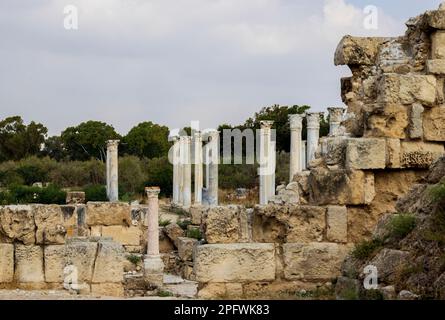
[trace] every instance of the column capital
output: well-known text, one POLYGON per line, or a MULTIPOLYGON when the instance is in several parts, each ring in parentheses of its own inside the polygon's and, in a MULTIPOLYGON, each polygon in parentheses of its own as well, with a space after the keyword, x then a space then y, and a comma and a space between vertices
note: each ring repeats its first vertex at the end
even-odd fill
POLYGON ((303 125, 303 121, 304 115, 300 114, 290 114, 289 116, 290 128, 293 129, 302 129, 303 125))
POLYGON ((169 139, 170 141, 177 142, 181 139, 180 138, 178 135, 173 135, 175 136, 170 136, 169 139))
POLYGON ((158 187, 146 187, 145 190, 145 192, 148 198, 158 198, 160 192, 160 188, 158 187))
POLYGON ((321 112, 310 112, 312 113, 307 113, 307 128, 310 129, 319 129, 320 127, 320 118, 322 114, 321 112))
POLYGON ((341 123, 342 122, 345 111, 345 108, 341 107, 329 107, 328 110, 330 118, 330 122, 339 123, 341 123))
POLYGON ((116 147, 119 145, 120 140, 107 140, 107 148, 111 148, 116 147))
POLYGON ((262 129, 271 129, 274 123, 274 121, 266 120, 262 120, 264 121, 260 121, 261 130, 262 129))

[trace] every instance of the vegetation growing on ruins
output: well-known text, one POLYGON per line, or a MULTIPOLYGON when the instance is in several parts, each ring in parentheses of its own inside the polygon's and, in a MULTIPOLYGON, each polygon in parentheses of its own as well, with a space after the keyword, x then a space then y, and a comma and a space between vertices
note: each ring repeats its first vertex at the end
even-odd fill
POLYGON ((416 225, 416 219, 414 215, 410 214, 398 214, 400 215, 395 215, 391 220, 389 226, 390 236, 391 236, 398 239, 402 239, 406 237, 415 227, 416 225))
POLYGON ((356 245, 352 253, 353 257, 357 259, 362 260, 366 259, 370 257, 380 249, 383 245, 383 241, 380 239, 372 239, 372 240, 360 242, 360 243, 356 245))

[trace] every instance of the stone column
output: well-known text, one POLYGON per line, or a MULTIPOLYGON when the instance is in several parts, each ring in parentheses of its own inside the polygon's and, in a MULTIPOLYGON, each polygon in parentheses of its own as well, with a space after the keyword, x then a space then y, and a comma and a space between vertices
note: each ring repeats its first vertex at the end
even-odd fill
POLYGON ((289 116, 291 136, 290 157, 290 182, 292 182, 295 175, 296 174, 302 171, 302 162, 301 158, 302 154, 302 140, 303 116, 299 114, 293 114, 289 116))
POLYGON ((276 194, 276 141, 271 141, 270 144, 269 150, 269 154, 270 168, 272 168, 272 172, 269 179, 269 185, 270 183, 269 192, 269 198, 268 196, 269 201, 274 199, 276 194))
POLYGON ((218 206, 219 202, 218 196, 219 188, 219 184, 218 177, 219 173, 218 171, 219 167, 220 155, 219 131, 210 131, 209 134, 209 144, 210 150, 209 148, 208 171, 208 204, 211 206, 218 206))
POLYGON ((308 113, 307 116, 307 158, 306 162, 308 164, 315 159, 315 155, 318 148, 319 142, 320 120, 321 113, 316 112, 312 113, 308 113))
POLYGON ((149 285, 160 286, 163 284, 163 275, 164 265, 159 253, 159 202, 158 198, 160 191, 160 187, 149 187, 145 188, 148 199, 148 213, 146 218, 148 227, 147 234, 147 254, 144 258, 144 276, 145 280, 149 285))
POLYGON ((183 136, 183 143, 184 145, 183 150, 184 150, 182 159, 183 163, 183 199, 182 206, 185 208, 190 208, 191 204, 192 197, 191 188, 191 137, 187 136, 183 136))
POLYGON ((307 155, 306 149, 307 143, 306 141, 302 141, 301 152, 301 158, 300 156, 301 162, 301 167, 302 171, 305 171, 307 168, 306 154, 307 155))
POLYGON ((179 202, 180 196, 179 198, 180 190, 180 175, 179 177, 180 171, 180 147, 179 136, 174 136, 176 137, 172 137, 173 143, 174 141, 173 150, 173 201, 172 201, 175 206, 179 205, 180 200, 179 202))
POLYGON ((107 143, 107 159, 106 166, 107 174, 106 172, 107 180, 107 195, 110 202, 117 202, 119 197, 118 192, 118 148, 119 140, 108 140, 107 143))
POLYGON ((203 176, 203 165, 202 160, 203 156, 202 137, 201 132, 195 132, 194 137, 194 177, 195 181, 194 188, 194 195, 195 193, 194 203, 197 205, 201 205, 202 203, 203 176))
POLYGON ((259 153, 259 159, 260 165, 259 169, 260 189, 260 197, 259 201, 262 206, 268 204, 271 195, 273 191, 270 190, 272 186, 272 182, 271 181, 273 174, 271 171, 271 140, 271 128, 273 124, 273 121, 260 121, 261 128, 260 132, 259 153))
POLYGON ((344 108, 338 107, 330 107, 332 108, 328 108, 329 116, 329 121, 330 129, 329 136, 337 136, 341 133, 339 131, 342 120, 343 122, 343 117, 345 110, 344 108))
POLYGON ((185 148, 184 137, 180 136, 179 135, 178 148, 179 149, 178 156, 178 201, 177 205, 182 207, 184 200, 184 196, 183 198, 184 192, 183 193, 184 188, 184 158, 185 148))

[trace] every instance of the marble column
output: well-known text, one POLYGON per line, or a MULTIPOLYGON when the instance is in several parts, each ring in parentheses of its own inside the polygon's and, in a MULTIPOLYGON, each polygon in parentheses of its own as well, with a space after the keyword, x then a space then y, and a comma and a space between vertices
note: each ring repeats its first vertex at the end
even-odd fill
POLYGON ((149 285, 160 286, 163 284, 163 275, 164 265, 159 253, 159 202, 158 198, 160 191, 160 187, 146 187, 145 191, 148 198, 148 213, 146 218, 148 227, 147 234, 147 254, 144 258, 144 276, 145 280, 149 285))
POLYGON ((179 177, 180 171, 180 147, 179 136, 174 136, 176 137, 172 137, 173 143, 174 141, 173 150, 173 201, 172 201, 175 206, 179 205, 179 201, 180 197, 179 198, 180 188, 180 175, 179 177))
POLYGON ((194 196, 195 194, 194 200, 194 204, 198 205, 202 205, 202 200, 203 178, 203 165, 202 161, 203 157, 202 136, 201 132, 195 132, 194 137, 194 196))
POLYGON ((108 140, 107 143, 107 158, 106 167, 107 173, 106 171, 107 183, 107 196, 110 202, 117 202, 119 197, 118 192, 118 148, 119 140, 108 140))
POLYGON ((184 201, 184 196, 183 198, 184 192, 183 193, 184 187, 184 165, 185 141, 183 136, 179 136, 178 147, 179 150, 178 155, 178 200, 177 204, 178 206, 182 206, 184 201))
POLYGON ((276 194, 276 141, 271 141, 270 143, 269 154, 270 168, 272 168, 272 172, 269 179, 269 185, 270 183, 269 192, 269 198, 268 196, 269 201, 274 199, 276 194))
POLYGON ((307 164, 308 164, 315 159, 316 152, 318 148, 319 144, 319 140, 320 122, 321 113, 316 112, 312 113, 308 113, 307 116, 307 164))
POLYGON ((339 135, 340 133, 339 131, 341 123, 343 120, 345 109, 340 107, 330 107, 332 108, 328 108, 329 116, 329 121, 330 129, 329 136, 330 136, 334 137, 339 135))
POLYGON ((218 196, 219 188, 219 179, 218 174, 219 176, 218 168, 219 170, 220 152, 219 135, 219 131, 210 131, 209 134, 209 148, 208 171, 208 183, 209 183, 207 191, 208 193, 208 204, 211 206, 218 206, 219 202, 218 196))
POLYGON ((307 163, 306 159, 307 153, 306 151, 307 143, 306 141, 302 141, 301 152, 301 167, 302 171, 305 171, 307 168, 307 163))
POLYGON ((272 165, 271 160, 271 128, 273 124, 273 121, 261 121, 260 123, 261 127, 260 131, 259 154, 259 159, 260 165, 259 169, 260 190, 259 201, 262 206, 268 204, 272 191, 270 190, 272 186, 272 182, 271 182, 273 174, 271 166, 272 165))
POLYGON ((300 114, 293 114, 289 116, 291 136, 290 157, 290 174, 289 181, 292 182, 295 175, 303 170, 301 156, 302 158, 302 140, 303 116, 300 114))
POLYGON ((183 149, 183 159, 182 157, 183 165, 183 199, 182 206, 185 208, 190 208, 191 206, 192 195, 191 188, 191 137, 187 136, 183 136, 183 142, 184 146, 183 149))

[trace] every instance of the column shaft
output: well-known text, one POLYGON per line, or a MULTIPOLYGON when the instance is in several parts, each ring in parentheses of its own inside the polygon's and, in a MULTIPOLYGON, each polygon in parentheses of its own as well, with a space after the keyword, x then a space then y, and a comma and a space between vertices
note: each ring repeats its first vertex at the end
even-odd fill
POLYGON ((319 142, 320 119, 320 113, 308 113, 307 118, 307 162, 308 164, 313 160, 315 159, 316 152, 318 148, 319 142))
POLYGON ((192 198, 191 189, 191 137, 185 136, 187 137, 183 137, 184 143, 183 166, 183 204, 182 202, 183 207, 188 208, 191 206, 191 196, 192 198))
POLYGON ((118 201, 119 196, 118 193, 118 148, 119 140, 109 140, 107 143, 107 163, 106 161, 107 167, 107 194, 109 201, 114 202, 118 201))
POLYGON ((301 158, 302 156, 302 122, 303 118, 300 114, 289 115, 291 135, 290 158, 290 168, 289 181, 292 182, 294 177, 297 173, 301 172, 303 167, 301 158))
POLYGON ((202 140, 202 136, 200 132, 196 132, 194 136, 194 166, 195 172, 194 170, 195 175, 194 177, 195 181, 194 188, 195 197, 194 202, 198 205, 202 204, 202 200, 203 178, 203 166, 202 159, 203 155, 202 140))

